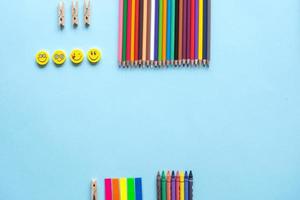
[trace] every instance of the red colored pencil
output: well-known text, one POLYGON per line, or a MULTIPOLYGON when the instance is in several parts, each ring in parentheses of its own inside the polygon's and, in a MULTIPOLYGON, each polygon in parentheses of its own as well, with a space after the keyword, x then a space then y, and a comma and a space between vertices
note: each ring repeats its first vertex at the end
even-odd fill
MULTIPOLYGON (((136 0, 135 5, 136 5, 135 12, 135 39, 134 46, 135 44, 134 53, 134 58, 135 62, 136 62, 140 59, 138 58, 139 44, 139 30, 140 32, 139 25, 139 0, 136 0)), ((134 63, 136 64, 138 63, 134 63)))

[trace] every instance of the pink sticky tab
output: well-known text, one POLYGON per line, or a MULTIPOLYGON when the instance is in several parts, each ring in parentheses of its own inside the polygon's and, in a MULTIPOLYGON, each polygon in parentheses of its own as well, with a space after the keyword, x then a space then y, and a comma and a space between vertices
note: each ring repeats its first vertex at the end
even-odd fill
POLYGON ((109 178, 107 178, 104 180, 105 184, 105 200, 112 200, 112 186, 111 179, 109 178))

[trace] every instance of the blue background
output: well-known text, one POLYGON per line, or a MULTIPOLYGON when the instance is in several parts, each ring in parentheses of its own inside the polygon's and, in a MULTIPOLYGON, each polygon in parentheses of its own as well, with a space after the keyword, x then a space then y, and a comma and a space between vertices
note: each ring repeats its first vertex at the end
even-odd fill
POLYGON ((221 200, 300 200, 300 106, 300 0, 260 0, 244 1, 238 0, 212 1, 212 60, 210 69, 148 69, 126 70, 117 68, 118 1, 92 1, 91 28, 85 29, 82 22, 82 1, 80 1, 80 25, 76 30, 71 27, 70 0, 65 1, 66 9, 66 28, 61 32, 57 26, 57 1, 24 0, 20 1, 2 1, 0 16, 0 45, 0 200, 59 200, 68 199, 89 200, 89 182, 95 176, 99 181, 99 198, 103 199, 103 177, 142 176, 145 199, 155 199, 155 176, 158 169, 193 169, 195 177, 195 200, 221 200), (51 53, 56 49, 62 48, 69 54, 72 48, 78 47, 85 51, 94 46, 102 49, 103 57, 101 64, 92 67, 86 60, 78 68, 71 65, 69 60, 61 67, 55 67, 51 61, 44 70, 36 66, 34 58, 36 51, 46 49, 51 53))

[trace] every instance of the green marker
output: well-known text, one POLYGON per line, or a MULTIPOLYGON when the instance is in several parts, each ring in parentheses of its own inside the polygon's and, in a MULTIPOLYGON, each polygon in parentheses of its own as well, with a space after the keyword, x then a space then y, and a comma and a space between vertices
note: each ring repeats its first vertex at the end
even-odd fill
POLYGON ((127 192, 128 190, 127 195, 127 200, 135 200, 135 182, 134 178, 127 178, 127 192))
POLYGON ((166 195, 167 197, 166 192, 167 194, 166 189, 166 178, 165 173, 166 172, 162 171, 161 184, 161 194, 162 196, 161 200, 166 200, 166 195))

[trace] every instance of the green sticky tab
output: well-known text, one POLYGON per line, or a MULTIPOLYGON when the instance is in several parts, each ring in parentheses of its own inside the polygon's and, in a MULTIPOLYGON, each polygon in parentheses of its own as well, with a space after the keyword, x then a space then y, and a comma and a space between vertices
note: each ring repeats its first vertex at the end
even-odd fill
POLYGON ((128 200, 135 200, 135 179, 133 178, 127 178, 127 190, 128 200))

